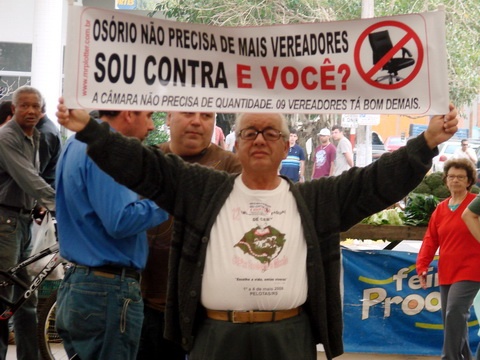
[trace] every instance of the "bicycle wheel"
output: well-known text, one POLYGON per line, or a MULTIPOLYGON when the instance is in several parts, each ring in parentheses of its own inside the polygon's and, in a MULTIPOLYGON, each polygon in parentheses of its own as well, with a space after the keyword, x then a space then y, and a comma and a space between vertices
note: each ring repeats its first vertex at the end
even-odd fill
POLYGON ((55 327, 56 314, 55 313, 56 308, 57 290, 54 290, 44 303, 38 317, 37 337, 39 342, 39 349, 43 360, 56 360, 69 359, 64 349, 62 340, 58 334, 55 327))

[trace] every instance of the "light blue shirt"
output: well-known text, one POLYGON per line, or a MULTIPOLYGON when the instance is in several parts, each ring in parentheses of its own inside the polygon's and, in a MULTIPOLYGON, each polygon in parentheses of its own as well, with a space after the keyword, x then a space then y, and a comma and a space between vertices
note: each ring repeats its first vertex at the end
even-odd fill
POLYGON ((112 177, 103 172, 86 154, 86 144, 78 141, 72 136, 67 142, 63 150, 57 165, 56 176, 56 217, 58 224, 60 251, 61 256, 67 260, 81 265, 95 267, 109 265, 134 268, 140 270, 145 267, 148 249, 146 230, 159 224, 167 219, 167 213, 156 205, 153 201, 146 199, 140 200, 138 195, 127 188, 114 181, 112 177))

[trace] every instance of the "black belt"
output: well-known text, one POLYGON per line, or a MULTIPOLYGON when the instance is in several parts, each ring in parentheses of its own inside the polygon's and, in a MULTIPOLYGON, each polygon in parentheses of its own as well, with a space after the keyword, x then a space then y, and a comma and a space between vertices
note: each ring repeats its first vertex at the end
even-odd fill
POLYGON ((112 266, 107 265, 98 267, 90 267, 79 265, 75 265, 76 268, 87 269, 95 275, 99 276, 110 277, 107 275, 117 275, 135 279, 135 280, 140 281, 141 276, 140 272, 133 268, 124 267, 112 266))
POLYGON ((14 212, 22 214, 29 214, 33 211, 30 209, 26 209, 19 207, 12 206, 1 204, 0 203, 0 208, 1 208, 14 212))

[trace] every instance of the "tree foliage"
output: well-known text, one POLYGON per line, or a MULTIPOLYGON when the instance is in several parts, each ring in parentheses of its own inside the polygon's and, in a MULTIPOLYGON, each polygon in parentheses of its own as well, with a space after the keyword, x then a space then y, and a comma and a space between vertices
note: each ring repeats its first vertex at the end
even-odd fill
MULTIPOLYGON (((237 26, 282 24, 306 22, 316 22, 357 19, 361 17, 361 1, 341 0, 201 0, 192 1, 171 0, 164 0, 155 6, 153 13, 160 11, 167 17, 186 22, 199 23, 222 26, 237 26)), ((446 33, 450 97, 451 101, 459 106, 471 104, 474 98, 478 95, 480 86, 480 24, 478 20, 480 16, 480 7, 477 0, 374 0, 375 17, 403 14, 416 13, 437 10, 442 3, 445 7, 446 17, 446 33)))
POLYGON ((220 26, 242 26, 263 25, 282 24, 304 22, 325 21, 334 20, 334 15, 329 13, 330 9, 321 5, 326 1, 318 0, 266 0, 262 1, 246 0, 208 0, 190 1, 186 2, 181 0, 166 0, 156 5, 154 12, 160 11, 168 18, 173 18, 183 22, 201 23, 220 26))
MULTIPOLYGON (((195 0, 191 1, 173 0, 162 0, 151 14, 160 11, 167 17, 183 22, 198 23, 221 26, 256 26, 265 25, 361 19, 362 1, 342 0, 195 0)), ((438 10, 440 4, 444 5, 446 16, 446 37, 449 91, 450 99, 458 108, 471 104, 480 91, 480 23, 476 20, 480 18, 480 7, 477 0, 374 0, 375 17, 415 13, 438 10)), ((307 138, 312 137, 313 149, 317 144, 317 137, 312 135, 318 133, 321 128, 330 127, 340 122, 340 116, 333 114, 310 115, 306 114, 294 114, 289 117, 290 125, 298 129, 299 143, 304 149, 307 138)))
POLYGON ((166 124, 166 113, 162 112, 155 112, 152 117, 154 123, 155 129, 151 131, 145 140, 146 145, 157 145, 161 143, 165 142, 169 140, 169 135, 166 124))

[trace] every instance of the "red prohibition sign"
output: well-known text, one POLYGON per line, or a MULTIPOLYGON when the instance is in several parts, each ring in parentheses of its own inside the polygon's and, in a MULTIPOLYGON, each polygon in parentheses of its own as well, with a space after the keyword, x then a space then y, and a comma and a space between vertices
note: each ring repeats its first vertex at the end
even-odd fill
POLYGON ((354 57, 355 65, 360 76, 369 84, 376 87, 389 90, 401 88, 413 80, 420 70, 423 62, 424 53, 423 46, 417 34, 408 26, 403 23, 396 21, 383 21, 369 26, 359 37, 355 46, 354 57), (366 71, 363 68, 360 59, 360 51, 363 44, 368 35, 377 29, 383 27, 394 27, 399 28, 405 31, 405 34, 402 39, 395 44, 393 44, 393 48, 379 61, 366 71), (399 51, 411 40, 413 40, 417 47, 418 52, 414 67, 410 74, 406 78, 399 82, 391 84, 386 84, 378 82, 373 79, 374 75, 399 51))

